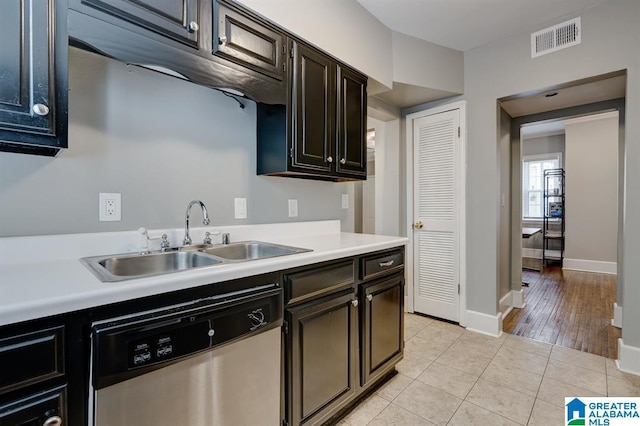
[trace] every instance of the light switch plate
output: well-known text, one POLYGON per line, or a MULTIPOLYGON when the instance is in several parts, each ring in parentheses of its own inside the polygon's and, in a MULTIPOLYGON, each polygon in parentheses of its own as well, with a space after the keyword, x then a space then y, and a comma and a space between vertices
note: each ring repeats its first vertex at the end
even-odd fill
POLYGON ((348 209, 349 207, 349 195, 347 194, 342 194, 341 203, 342 209, 348 209))
POLYGON ((288 202, 288 213, 289 217, 297 217, 298 215, 298 200, 296 199, 289 199, 288 202))
POLYGON ((99 221, 121 221, 121 193, 99 193, 99 221))
POLYGON ((235 219, 246 219, 247 217, 247 199, 245 198, 236 198, 234 199, 235 215, 235 219))

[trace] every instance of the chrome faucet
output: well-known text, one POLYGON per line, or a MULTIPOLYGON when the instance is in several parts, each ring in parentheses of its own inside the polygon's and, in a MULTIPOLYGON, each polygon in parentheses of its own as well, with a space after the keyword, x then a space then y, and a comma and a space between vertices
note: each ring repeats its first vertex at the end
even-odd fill
POLYGON ((183 241, 183 245, 192 245, 192 240, 189 234, 189 226, 190 210, 193 204, 199 204, 203 212, 203 224, 208 226, 210 222, 206 206, 202 201, 198 200, 193 200, 188 204, 185 215, 185 235, 183 241))

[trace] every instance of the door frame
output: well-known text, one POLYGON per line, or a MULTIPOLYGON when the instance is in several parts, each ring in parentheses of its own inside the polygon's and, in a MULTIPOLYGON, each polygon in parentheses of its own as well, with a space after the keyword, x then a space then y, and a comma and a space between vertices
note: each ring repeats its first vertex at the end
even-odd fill
POLYGON ((460 289, 459 312, 459 323, 462 327, 467 325, 466 275, 466 166, 466 101, 458 101, 409 114, 405 117, 406 121, 405 135, 406 181, 406 234, 409 240, 405 254, 409 267, 405 268, 407 293, 405 304, 407 312, 414 312, 414 293, 415 286, 413 268, 414 239, 412 226, 414 205, 413 199, 414 187, 414 159, 413 128, 414 120, 424 117, 449 111, 459 110, 460 118, 460 145, 458 162, 460 162, 459 172, 456 178, 459 201, 459 239, 460 289))

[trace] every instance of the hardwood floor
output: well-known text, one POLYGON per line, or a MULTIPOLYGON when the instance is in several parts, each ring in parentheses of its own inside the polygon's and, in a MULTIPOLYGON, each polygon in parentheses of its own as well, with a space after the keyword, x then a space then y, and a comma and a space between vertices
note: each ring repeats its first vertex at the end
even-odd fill
MULTIPOLYGON (((613 305, 616 300, 616 276, 612 275, 572 271, 564 271, 558 266, 547 266, 540 272, 523 270, 523 281, 528 282, 530 287, 523 287, 526 306, 521 309, 514 308, 504 320, 502 329, 508 333, 615 359, 617 359, 617 340, 621 335, 621 330, 611 325, 613 314, 613 305)), ((540 266, 527 261, 526 266, 540 266)))

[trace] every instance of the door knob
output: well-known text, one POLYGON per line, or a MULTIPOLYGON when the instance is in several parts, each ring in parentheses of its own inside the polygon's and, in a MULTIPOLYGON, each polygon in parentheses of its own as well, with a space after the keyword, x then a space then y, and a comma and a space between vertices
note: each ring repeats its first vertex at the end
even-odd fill
POLYGON ((199 30, 199 24, 196 22, 195 21, 191 21, 188 26, 189 33, 190 32, 195 32, 199 30))
POLYGON ((333 162, 333 158, 330 156, 329 157, 328 156, 326 160, 328 163, 332 163, 333 162))
POLYGON ((353 301, 351 302, 354 307, 357 307, 358 305, 358 301, 357 299, 353 299, 355 300, 351 300, 353 301))
POLYGON ((417 221, 411 226, 415 229, 422 229, 423 227, 423 223, 421 221, 417 221))
POLYGON ((343 157, 340 161, 340 162, 342 165, 346 164, 346 159, 344 158, 343 157))
POLYGON ((371 302, 373 300, 373 296, 372 294, 368 294, 370 295, 366 295, 368 296, 366 297, 369 302, 371 302))

